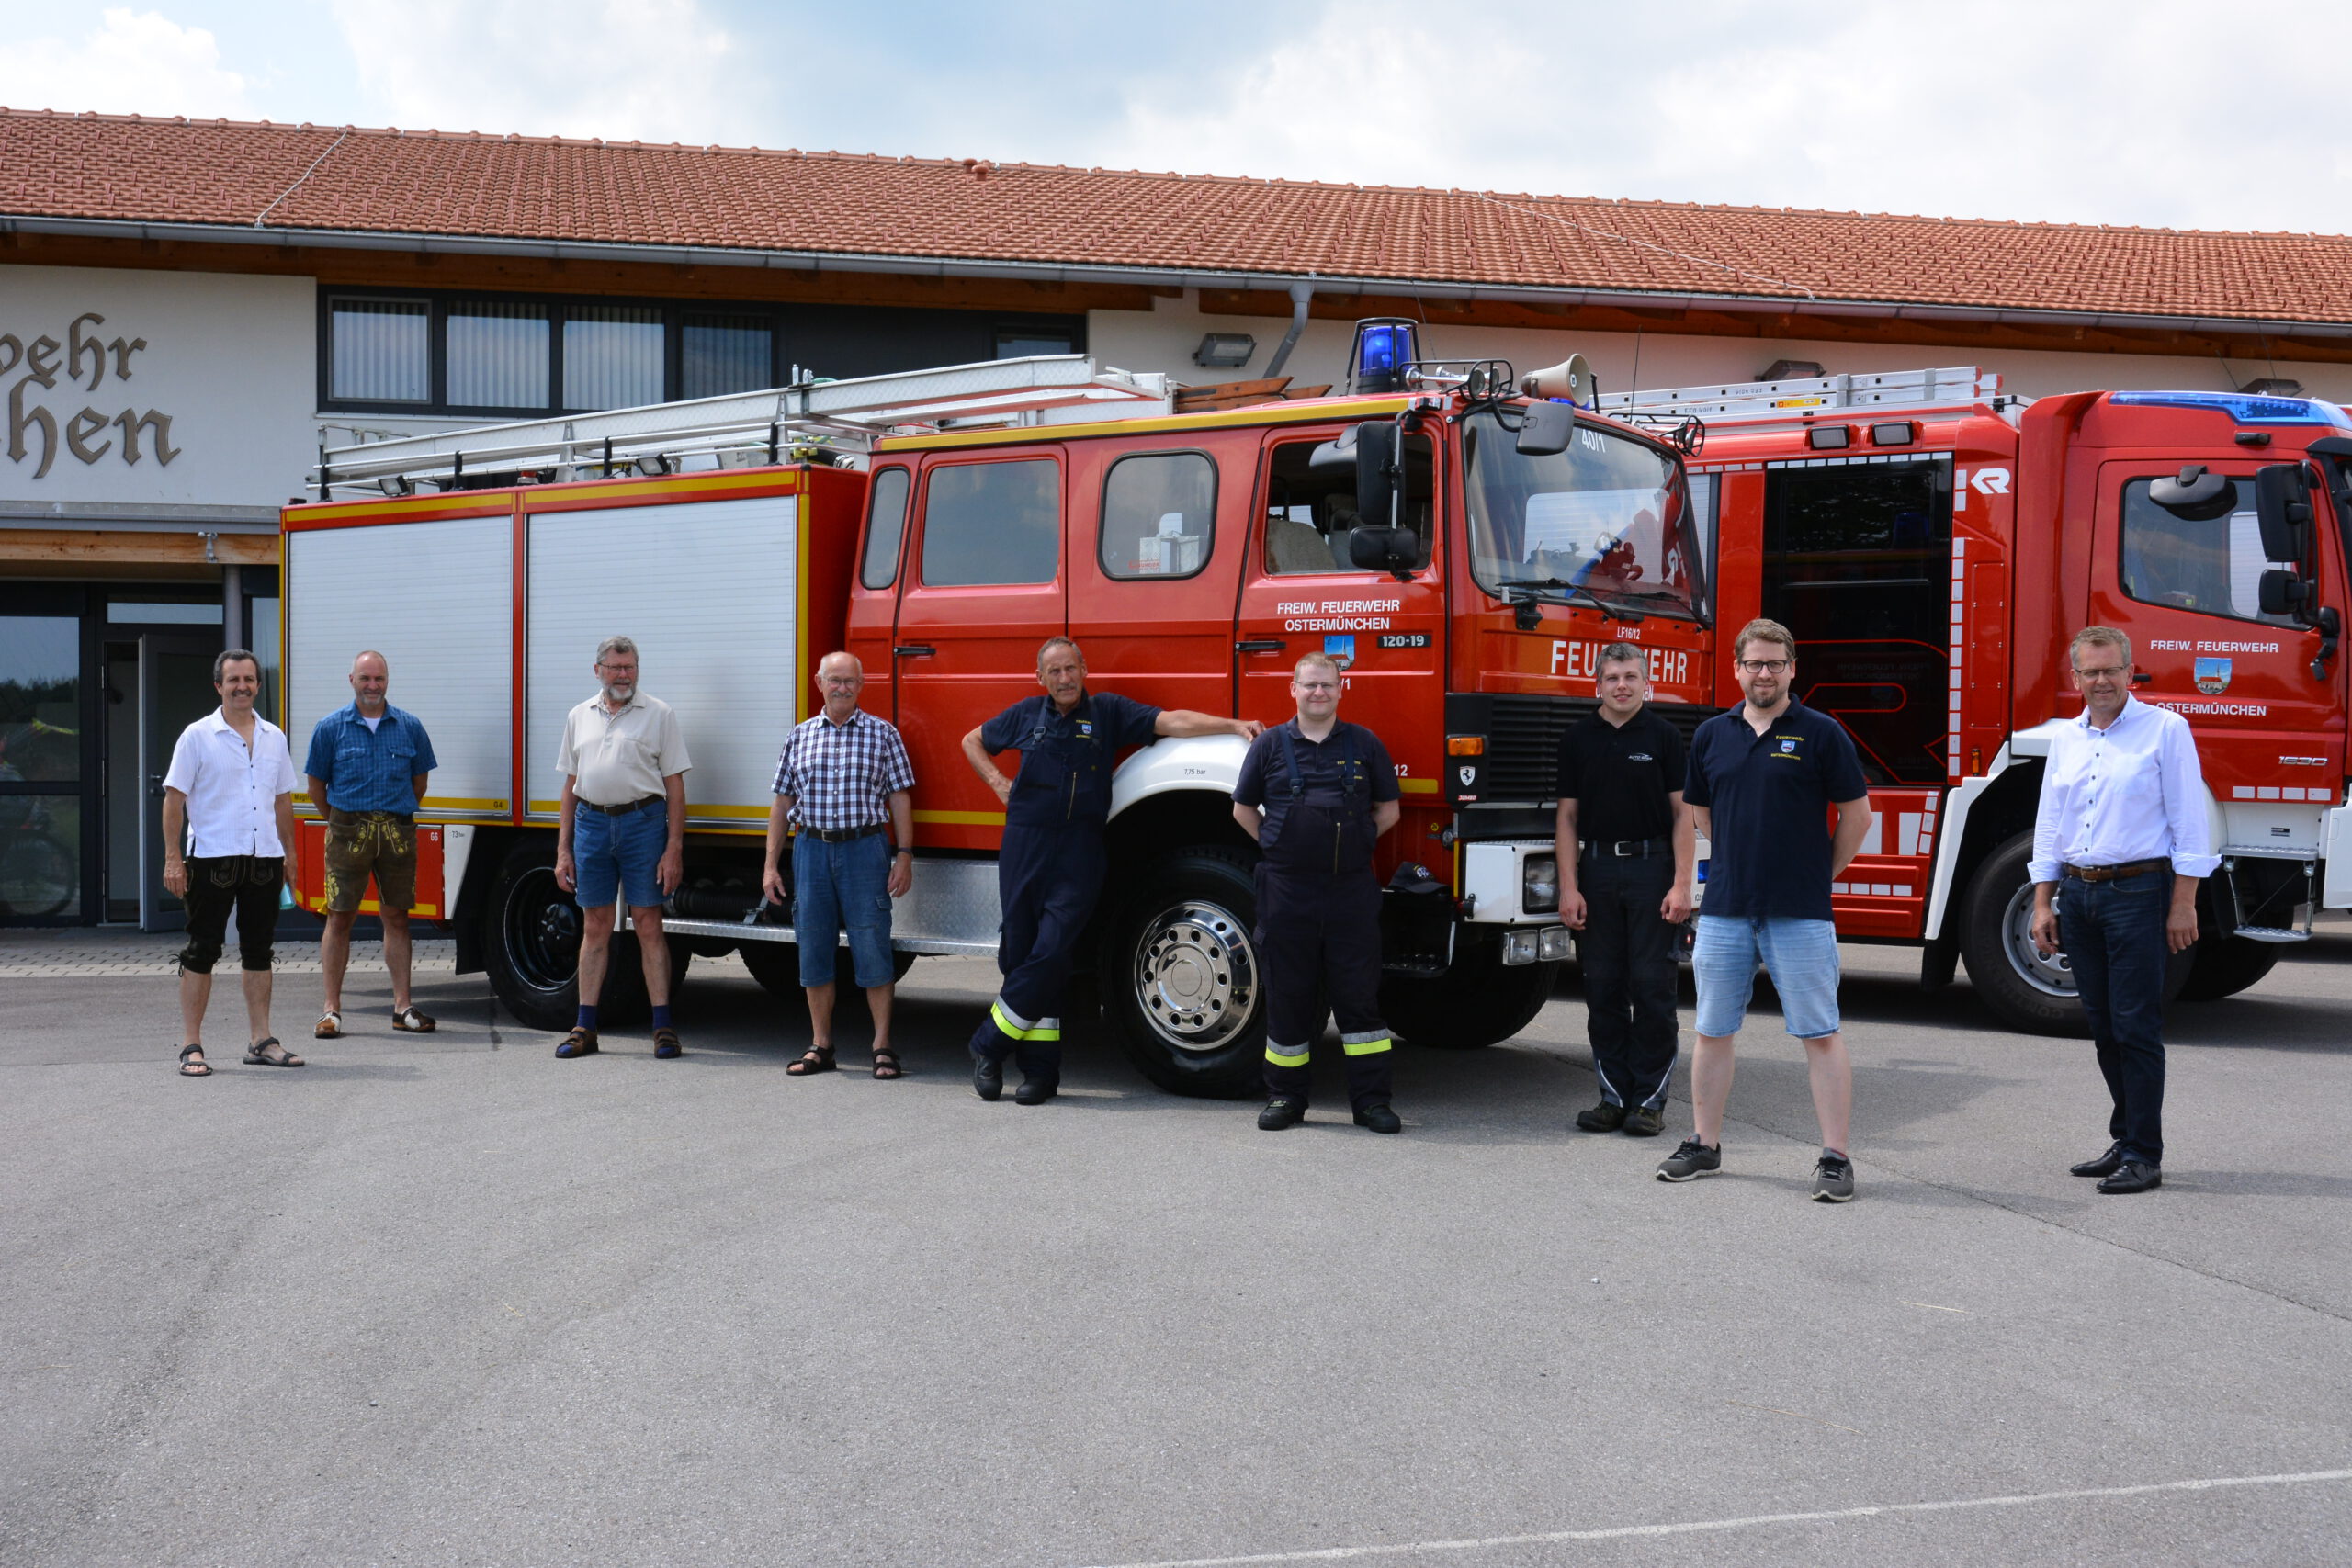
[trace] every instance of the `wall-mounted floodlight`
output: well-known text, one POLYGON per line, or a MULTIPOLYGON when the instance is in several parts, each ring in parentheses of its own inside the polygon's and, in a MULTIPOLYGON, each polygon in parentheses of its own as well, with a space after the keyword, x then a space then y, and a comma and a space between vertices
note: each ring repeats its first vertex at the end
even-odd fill
POLYGON ((1825 378, 1826 373, 1821 363, 1781 359, 1774 362, 1758 374, 1757 379, 1761 382, 1773 382, 1800 379, 1817 379, 1825 378))
POLYGON ((1250 333, 1210 333, 1204 336, 1193 357, 1195 364, 1204 367, 1234 369, 1246 366, 1254 354, 1256 340, 1250 333))
POLYGON ((667 454, 657 454, 637 458, 632 465, 637 474, 647 477, 658 477, 677 471, 675 460, 667 454))
POLYGON ((2308 395, 2302 383, 2291 378, 2257 378, 2238 388, 2240 392, 2252 395, 2301 398, 2308 395))
POLYGON ((396 475, 384 477, 379 480, 379 490, 387 497, 403 497, 414 493, 414 484, 408 477, 396 475))

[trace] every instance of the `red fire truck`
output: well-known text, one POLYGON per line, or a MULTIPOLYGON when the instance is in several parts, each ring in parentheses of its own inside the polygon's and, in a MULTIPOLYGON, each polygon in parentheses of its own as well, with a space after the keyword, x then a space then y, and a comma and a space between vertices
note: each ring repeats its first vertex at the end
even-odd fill
MULTIPOLYGON (((1557 919, 1549 787, 1559 735, 1593 700, 1593 654, 1614 639, 1646 649, 1661 710, 1692 728, 1732 688, 1722 629, 1769 612, 1796 627, 1807 699, 1839 713, 1870 759, 1881 831, 1838 893, 1840 926, 1856 939, 1925 943, 1931 981, 1964 953, 1978 988, 2013 1021, 2062 1027, 2067 981, 2019 945, 2017 834, 2030 818, 2037 727, 2056 713, 2064 637, 2087 615, 2148 639, 2142 663, 2206 735, 2232 704, 2294 739, 2267 772, 2206 755, 2230 859, 2188 985, 2234 989, 2320 897, 2321 859, 2342 823, 2344 687, 2333 629, 2346 587, 2342 536, 2310 520, 2348 515, 2339 412, 2297 399, 2206 406, 2202 394, 2088 394, 2018 407, 1969 375, 1595 397, 1581 375, 1537 381, 1576 401, 1522 396, 1501 362, 1420 362, 1399 323, 1368 323, 1346 395, 1185 412, 1165 382, 1062 355, 362 444, 324 454, 318 502, 285 513, 286 720, 297 735, 346 699, 342 675, 360 647, 390 656, 397 700, 432 726, 442 763, 424 809, 423 899, 519 1019, 547 1028, 570 1021, 579 912, 553 882, 556 737, 604 635, 638 639, 647 688, 678 707, 692 750, 686 883, 664 919, 677 960, 736 951, 763 985, 797 997, 790 913, 759 904, 761 837, 775 748, 810 706, 815 660, 846 646, 868 671, 867 704, 904 731, 918 772, 916 885, 893 922, 900 955, 994 953, 999 804, 962 761, 957 738, 1034 686, 1035 650, 1051 634, 1080 639, 1095 685, 1155 703, 1277 720, 1295 659, 1326 650, 1346 667, 1346 713, 1381 731, 1397 762, 1406 812, 1382 853, 1430 865, 1445 893, 1389 896, 1385 1010, 1408 1042, 1470 1048, 1510 1037, 1540 1010, 1570 942, 1557 919), (2204 702, 2208 644, 2223 642, 2225 704, 2204 702)), ((1250 1092, 1263 1041, 1248 845, 1229 818, 1238 740, 1161 740, 1120 765, 1093 968, 1106 1024, 1147 1077, 1180 1093, 1250 1092)), ((632 944, 618 943, 605 1001, 628 1007, 632 944)))
MULTIPOLYGON (((1697 527, 1713 536, 1715 624, 1727 634, 1755 614, 1783 621, 1800 639, 1798 695, 1843 721, 1861 751, 1878 821, 1835 894, 1838 929, 1847 940, 1924 944, 1924 980, 1941 985, 1963 958, 1975 990, 2011 1025, 2051 1032, 2082 1027, 2064 955, 2045 960, 2029 941, 2032 892, 2025 874, 2048 726, 2082 711, 2065 674, 2070 637, 2086 624, 2117 626, 2133 639, 2135 695, 2182 712, 2198 739, 2221 871, 2202 888, 2199 942, 2173 964, 2172 994, 2206 1000, 2239 992, 2268 972, 2284 943, 2308 938, 2313 908, 2352 904, 2345 803, 2346 679, 2338 647, 2352 529, 2352 421, 2335 405, 2300 398, 2195 391, 2087 392, 2028 400, 2001 396, 1997 378, 1967 368, 1603 397, 1603 411, 1697 416, 1709 433, 1691 471, 1697 527)), ((1713 647, 1713 689, 1735 696, 1728 635, 1713 647)))

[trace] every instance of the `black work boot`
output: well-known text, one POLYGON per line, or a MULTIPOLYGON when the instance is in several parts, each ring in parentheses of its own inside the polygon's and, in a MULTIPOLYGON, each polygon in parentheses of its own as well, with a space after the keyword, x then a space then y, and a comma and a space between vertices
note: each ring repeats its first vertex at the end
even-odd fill
POLYGON ((1272 1131, 1284 1130, 1304 1121, 1307 1107, 1303 1100, 1286 1096, 1277 1096, 1271 1099, 1259 1114, 1257 1124, 1260 1130, 1272 1131))
POLYGON ((982 1100, 993 1102, 1000 1099, 1002 1089, 1002 1064, 999 1060, 974 1054, 973 1083, 976 1092, 982 1100))
POLYGON ((1577 1114, 1574 1123, 1578 1129, 1589 1132, 1605 1133, 1616 1131, 1624 1124, 1628 1114, 1623 1105, 1604 1101, 1577 1114))
POLYGON ((1388 1104, 1370 1105, 1355 1111, 1353 1118, 1355 1124, 1379 1134, 1396 1134, 1401 1132, 1402 1121, 1388 1104))

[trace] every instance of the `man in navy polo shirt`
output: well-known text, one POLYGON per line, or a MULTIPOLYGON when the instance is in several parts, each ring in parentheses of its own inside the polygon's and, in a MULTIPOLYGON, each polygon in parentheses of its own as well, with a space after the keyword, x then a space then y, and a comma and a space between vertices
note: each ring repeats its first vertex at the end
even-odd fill
POLYGON ((343 1034, 342 993, 352 931, 371 878, 377 888, 385 958, 392 987, 392 1027, 404 1032, 432 1032, 436 1022, 413 1005, 409 914, 416 900, 417 863, 415 817, 436 761, 429 738, 414 716, 388 704, 388 662, 381 653, 368 649, 356 655, 348 678, 356 700, 317 721, 304 765, 312 804, 328 820, 324 844, 324 921, 320 945, 325 999, 313 1036, 330 1040, 343 1034))
POLYGON ((1787 1032, 1804 1042, 1823 1147, 1815 1170, 1812 1196, 1822 1202, 1850 1201, 1854 1182, 1847 1148, 1851 1094, 1850 1063, 1842 1042, 1837 998, 1838 969, 1830 884, 1856 855, 1873 818, 1852 740, 1838 722, 1794 701, 1795 656, 1792 635, 1774 620, 1757 619, 1742 628, 1734 646, 1744 705, 1706 721, 1693 738, 1684 795, 1712 851, 1692 958, 1698 1001, 1691 1086, 1695 1131, 1657 1169, 1661 1180, 1686 1181, 1719 1170, 1722 1125, 1735 1066, 1734 1047, 1760 961, 1781 999, 1787 1032), (1834 836, 1827 825, 1832 805, 1838 818, 1834 836))

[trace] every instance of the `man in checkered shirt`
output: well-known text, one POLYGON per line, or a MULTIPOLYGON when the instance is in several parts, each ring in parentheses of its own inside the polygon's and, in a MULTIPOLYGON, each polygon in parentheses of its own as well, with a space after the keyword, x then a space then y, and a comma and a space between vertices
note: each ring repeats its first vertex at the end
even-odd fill
POLYGON ((824 709, 793 729, 780 753, 766 837, 763 887, 770 900, 783 901, 786 883, 778 863, 789 825, 797 828, 792 860, 793 920, 812 1025, 813 1046, 786 1070, 798 1077, 835 1067, 831 1033, 837 949, 846 928, 856 983, 865 989, 875 1025, 873 1077, 887 1079, 903 1076, 888 1039, 895 979, 890 936, 891 902, 910 889, 913 772, 896 727, 858 709, 864 679, 861 662, 848 652, 833 652, 820 660, 816 681, 824 709))

